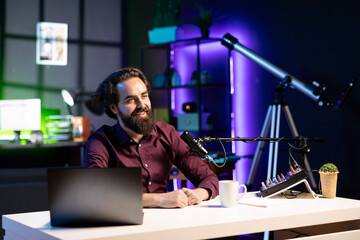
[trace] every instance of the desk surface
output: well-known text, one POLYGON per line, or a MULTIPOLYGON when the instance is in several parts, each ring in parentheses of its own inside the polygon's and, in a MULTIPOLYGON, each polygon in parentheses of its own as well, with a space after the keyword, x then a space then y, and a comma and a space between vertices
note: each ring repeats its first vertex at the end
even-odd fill
POLYGON ((130 239, 204 239, 268 231, 347 221, 360 219, 360 201, 345 198, 325 199, 298 198, 294 199, 265 199, 255 198, 255 193, 248 193, 235 208, 221 208, 218 198, 208 201, 196 206, 187 207, 183 209, 144 209, 144 220, 142 225, 106 227, 78 228, 67 228, 51 227, 50 222, 50 216, 48 211, 6 215, 3 216, 3 227, 6 232, 6 239, 41 239, 130 239))

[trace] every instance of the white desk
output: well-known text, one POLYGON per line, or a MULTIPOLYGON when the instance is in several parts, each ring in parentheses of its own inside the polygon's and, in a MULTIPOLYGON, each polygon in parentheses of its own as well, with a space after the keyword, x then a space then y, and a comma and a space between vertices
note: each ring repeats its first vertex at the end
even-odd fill
MULTIPOLYGON (((236 208, 222 208, 217 198, 197 206, 188 207, 183 209, 144 209, 144 223, 140 225, 112 227, 68 228, 51 227, 49 211, 6 215, 3 216, 3 227, 6 233, 5 240, 35 239, 39 240, 48 239, 154 239, 205 239, 236 235, 301 227, 323 224, 335 223, 360 219, 360 201, 342 198, 326 199, 254 199, 254 193, 248 193, 243 201, 254 204, 264 204, 268 207, 262 207, 245 204, 238 204, 236 208)), ((360 236, 360 230, 355 230, 356 236, 360 236)))

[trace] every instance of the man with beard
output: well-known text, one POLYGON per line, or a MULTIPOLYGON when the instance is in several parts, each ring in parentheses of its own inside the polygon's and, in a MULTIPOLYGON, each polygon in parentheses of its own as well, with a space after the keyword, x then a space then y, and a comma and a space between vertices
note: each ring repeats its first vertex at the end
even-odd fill
POLYGON ((151 104, 149 97, 149 84, 145 76, 140 70, 133 68, 125 68, 111 74, 99 85, 94 96, 98 103, 103 105, 108 116, 118 120, 117 124, 111 127, 104 125, 89 137, 85 153, 84 167, 98 167, 102 168, 113 167, 141 167, 142 171, 143 195, 143 207, 183 208, 187 206, 197 204, 204 200, 212 198, 218 195, 218 181, 217 177, 202 160, 198 155, 190 152, 187 146, 173 126, 160 122, 154 122, 152 117, 151 104), (167 183, 169 179, 172 165, 177 166, 182 172, 196 187, 195 189, 183 189, 171 192, 166 192, 167 183))

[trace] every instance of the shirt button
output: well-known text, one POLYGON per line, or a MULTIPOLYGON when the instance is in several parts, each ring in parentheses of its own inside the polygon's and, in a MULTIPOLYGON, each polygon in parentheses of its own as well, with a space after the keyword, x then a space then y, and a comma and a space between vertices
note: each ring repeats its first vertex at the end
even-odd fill
POLYGON ((151 185, 152 183, 153 182, 149 181, 148 185, 151 185))
POLYGON ((141 147, 141 144, 139 144, 139 147, 141 147))
POLYGON ((130 140, 130 142, 133 142, 133 140, 130 140))
POLYGON ((145 167, 148 167, 148 164, 145 164, 145 167))

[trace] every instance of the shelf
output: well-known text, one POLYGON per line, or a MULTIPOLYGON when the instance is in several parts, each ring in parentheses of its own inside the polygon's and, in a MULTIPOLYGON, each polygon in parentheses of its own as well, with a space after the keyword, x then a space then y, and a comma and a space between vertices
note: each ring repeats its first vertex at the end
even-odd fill
POLYGON ((174 48, 187 46, 199 44, 203 44, 210 43, 219 42, 222 40, 218 38, 192 38, 190 39, 183 39, 172 42, 165 43, 159 44, 154 44, 146 46, 140 47, 143 49, 165 49, 169 47, 174 48))
MULTIPOLYGON (((151 45, 141 48, 141 57, 142 69, 152 82, 157 74, 166 72, 169 69, 176 69, 181 80, 176 83, 189 83, 184 85, 171 86, 171 75, 165 75, 166 79, 161 79, 163 83, 161 88, 153 86, 152 104, 154 108, 166 108, 168 113, 169 118, 176 129, 184 129, 184 127, 198 130, 187 130, 198 136, 209 136, 230 137, 231 133, 231 123, 232 97, 230 91, 230 50, 221 46, 221 39, 217 38, 193 38, 189 39, 184 39, 173 42, 151 45), (210 113, 207 115, 199 114, 199 116, 188 115, 186 118, 181 106, 187 102, 195 102, 198 113, 204 108, 210 113), (202 84, 200 73, 206 71, 210 77, 206 84, 202 84), (213 128, 210 130, 204 130, 209 114, 212 118, 213 128)), ((209 151, 219 149, 218 144, 208 143, 209 151)), ((229 144, 226 144, 226 151, 231 152, 233 147, 229 144)))

